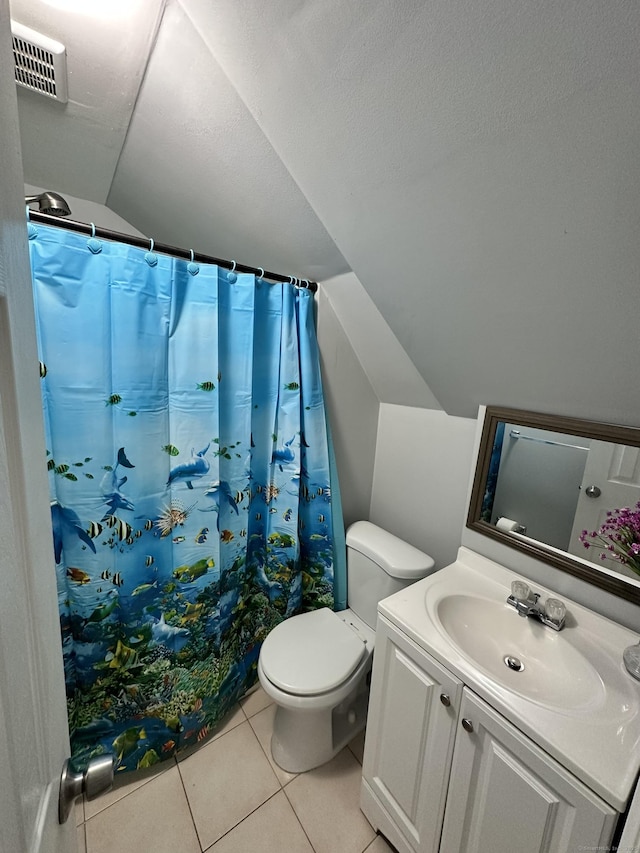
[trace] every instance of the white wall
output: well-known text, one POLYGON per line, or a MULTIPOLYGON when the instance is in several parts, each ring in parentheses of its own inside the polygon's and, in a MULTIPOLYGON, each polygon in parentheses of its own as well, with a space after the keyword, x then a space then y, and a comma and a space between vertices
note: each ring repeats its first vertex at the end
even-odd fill
POLYGON ((476 424, 475 420, 450 416, 443 412, 388 404, 381 404, 370 520, 430 554, 440 568, 454 561, 459 547, 466 514, 467 487, 471 465, 476 424))
POLYGON ((326 401, 334 442, 345 525, 369 517, 378 425, 379 402, 332 305, 321 287, 318 294, 318 339, 326 401))
POLYGON ((348 272, 322 282, 321 286, 324 293, 328 298, 339 321, 377 397, 381 402, 441 410, 441 406, 354 273, 348 272))

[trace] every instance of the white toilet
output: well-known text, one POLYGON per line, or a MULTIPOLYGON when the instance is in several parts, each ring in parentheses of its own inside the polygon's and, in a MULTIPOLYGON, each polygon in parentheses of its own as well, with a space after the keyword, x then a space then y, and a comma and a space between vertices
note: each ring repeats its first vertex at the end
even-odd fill
POLYGON ((275 626, 262 645, 258 665, 258 673, 261 686, 277 705, 271 744, 273 758, 280 767, 294 773, 307 771, 331 760, 365 725, 378 601, 429 574, 434 568, 433 558, 366 520, 352 524, 346 533, 348 596, 349 609, 337 613, 325 608, 295 616, 275 626))

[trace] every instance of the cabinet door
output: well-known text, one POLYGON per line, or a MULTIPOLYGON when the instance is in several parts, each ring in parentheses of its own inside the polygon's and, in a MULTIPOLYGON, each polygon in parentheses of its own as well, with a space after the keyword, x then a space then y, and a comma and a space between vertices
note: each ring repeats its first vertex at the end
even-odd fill
POLYGON ((520 853, 563 853, 571 851, 608 849, 617 817, 615 811, 479 698, 465 687, 459 717, 441 845, 441 853, 509 853, 515 849, 520 853), (463 728, 463 720, 474 727, 470 733, 463 728))
POLYGON ((434 853, 438 850, 457 715, 463 685, 445 669, 380 616, 377 625, 372 684, 363 764, 362 809, 375 828, 381 830, 400 851, 411 850, 434 853))

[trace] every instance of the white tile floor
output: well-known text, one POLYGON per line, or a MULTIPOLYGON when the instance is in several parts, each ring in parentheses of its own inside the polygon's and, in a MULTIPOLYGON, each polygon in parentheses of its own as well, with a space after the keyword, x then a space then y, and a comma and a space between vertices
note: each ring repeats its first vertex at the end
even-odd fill
POLYGON ((77 802, 76 810, 79 853, 253 853, 388 853, 393 849, 377 835, 359 810, 359 798, 363 737, 357 738, 328 764, 304 774, 288 774, 273 763, 269 748, 274 707, 260 688, 243 699, 210 742, 176 761, 168 761, 160 772, 120 784, 116 789, 90 802, 77 802))

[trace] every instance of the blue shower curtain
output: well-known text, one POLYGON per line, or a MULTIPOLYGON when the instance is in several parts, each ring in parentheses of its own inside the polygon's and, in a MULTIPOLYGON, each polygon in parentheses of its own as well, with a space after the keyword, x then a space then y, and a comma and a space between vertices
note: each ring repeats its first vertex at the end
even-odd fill
POLYGON ((334 605, 334 581, 343 586, 344 561, 335 556, 343 532, 338 500, 333 502, 330 452, 315 333, 313 297, 308 291, 107 241, 101 241, 60 228, 30 224, 29 231, 39 347, 53 531, 71 738, 75 765, 81 768, 92 755, 113 752, 118 770, 146 768, 207 737, 221 718, 255 681, 260 644, 276 623, 302 610, 334 605))

